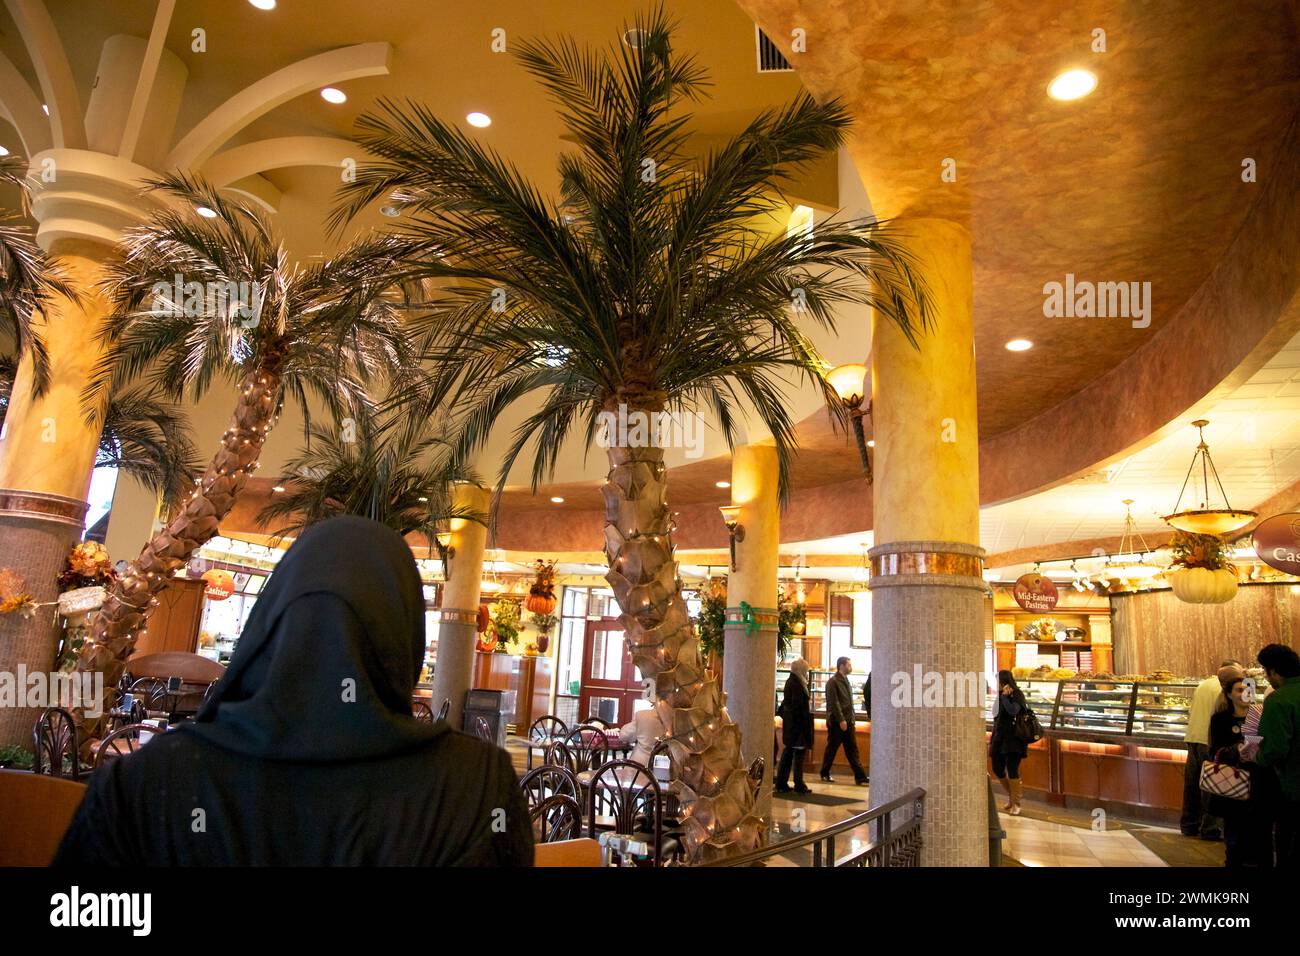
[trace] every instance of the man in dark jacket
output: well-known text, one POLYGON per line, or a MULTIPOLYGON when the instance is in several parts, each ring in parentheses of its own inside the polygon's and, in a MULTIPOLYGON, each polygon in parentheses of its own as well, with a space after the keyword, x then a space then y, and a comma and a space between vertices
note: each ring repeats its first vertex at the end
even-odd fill
POLYGON ((829 771, 841 743, 858 786, 868 785, 868 777, 860 762, 854 727, 855 715, 852 690, 846 675, 852 672, 852 663, 848 657, 840 657, 837 661, 837 671, 825 684, 827 741, 820 772, 821 780, 834 783, 829 771))

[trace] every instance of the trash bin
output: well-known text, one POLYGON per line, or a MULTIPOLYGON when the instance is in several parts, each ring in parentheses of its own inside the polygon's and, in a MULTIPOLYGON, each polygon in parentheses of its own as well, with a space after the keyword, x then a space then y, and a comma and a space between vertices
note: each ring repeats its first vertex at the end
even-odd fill
POLYGON ((991 779, 990 777, 986 777, 987 789, 989 860, 989 867, 1000 867, 1002 863, 1002 841, 1006 838, 1006 833, 1001 826, 991 779))
POLYGON ((506 745, 507 719, 507 707, 512 706, 507 698, 513 696, 502 690, 476 688, 467 692, 463 716, 462 731, 474 735, 477 718, 483 718, 491 729, 493 742, 503 749, 506 745))

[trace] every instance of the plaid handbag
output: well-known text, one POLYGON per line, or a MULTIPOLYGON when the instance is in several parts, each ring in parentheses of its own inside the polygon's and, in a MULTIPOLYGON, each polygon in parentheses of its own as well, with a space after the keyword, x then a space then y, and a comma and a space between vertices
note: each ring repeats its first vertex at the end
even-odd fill
POLYGON ((1251 797, 1251 782, 1249 773, 1239 767, 1220 762, 1220 751, 1212 762, 1207 760, 1201 767, 1200 778, 1200 789, 1212 795, 1234 800, 1246 801, 1251 797))

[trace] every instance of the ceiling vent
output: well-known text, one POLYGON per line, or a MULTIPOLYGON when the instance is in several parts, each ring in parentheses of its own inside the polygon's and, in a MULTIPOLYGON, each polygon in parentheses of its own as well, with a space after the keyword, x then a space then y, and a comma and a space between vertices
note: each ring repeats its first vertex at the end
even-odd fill
POLYGON ((793 72, 792 66, 773 41, 755 25, 757 68, 759 73, 793 72))

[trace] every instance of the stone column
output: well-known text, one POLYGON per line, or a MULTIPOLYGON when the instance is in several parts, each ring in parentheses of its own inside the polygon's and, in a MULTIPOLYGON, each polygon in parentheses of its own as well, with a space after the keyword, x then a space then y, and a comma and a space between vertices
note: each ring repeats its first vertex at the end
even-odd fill
POLYGON ((937 220, 908 221, 909 241, 934 297, 936 323, 917 351, 887 319, 875 319, 873 346, 873 420, 875 441, 874 548, 870 551, 873 643, 873 713, 871 741, 871 805, 884 805, 918 786, 926 790, 922 861, 931 866, 987 866, 987 826, 982 617, 984 587, 978 521, 978 440, 969 234, 959 224, 937 220))
POLYGON ((773 760, 774 699, 776 664, 779 515, 777 455, 773 445, 744 445, 734 450, 731 483, 732 504, 741 506, 739 522, 744 529, 744 539, 736 544, 736 567, 728 576, 723 683, 728 714, 741 730, 742 750, 746 764, 761 756, 766 764, 762 787, 755 804, 755 813, 770 824, 772 804, 771 786, 775 768, 773 760))
MULTIPOLYGON (((39 397, 32 396, 32 366, 29 356, 19 364, 0 442, 0 568, 11 572, 36 602, 51 602, 58 596, 57 580, 71 547, 80 539, 87 505, 85 500, 98 443, 98 429, 87 426, 80 395, 101 352, 96 333, 108 307, 95 287, 102 274, 99 261, 106 249, 93 243, 62 242, 53 250, 71 285, 81 294, 81 301, 55 298, 41 326, 51 363, 49 388, 39 397)), ((53 607, 42 607, 35 616, 0 615, 0 672, 16 680, 20 669, 48 674, 53 668, 60 634, 59 620, 53 607)), ((32 726, 38 710, 6 705, 0 705, 0 745, 17 744, 30 748, 32 726)))
MULTIPOLYGON (((436 713, 445 699, 451 701, 447 719, 454 728, 461 727, 466 692, 471 688, 477 635, 475 624, 479 607, 483 560, 487 536, 486 525, 464 519, 454 519, 451 523, 453 556, 448 561, 449 574, 443 591, 436 662, 431 703, 436 713)), ((489 506, 489 493, 476 485, 460 484, 454 489, 454 506, 486 514, 489 506)))

